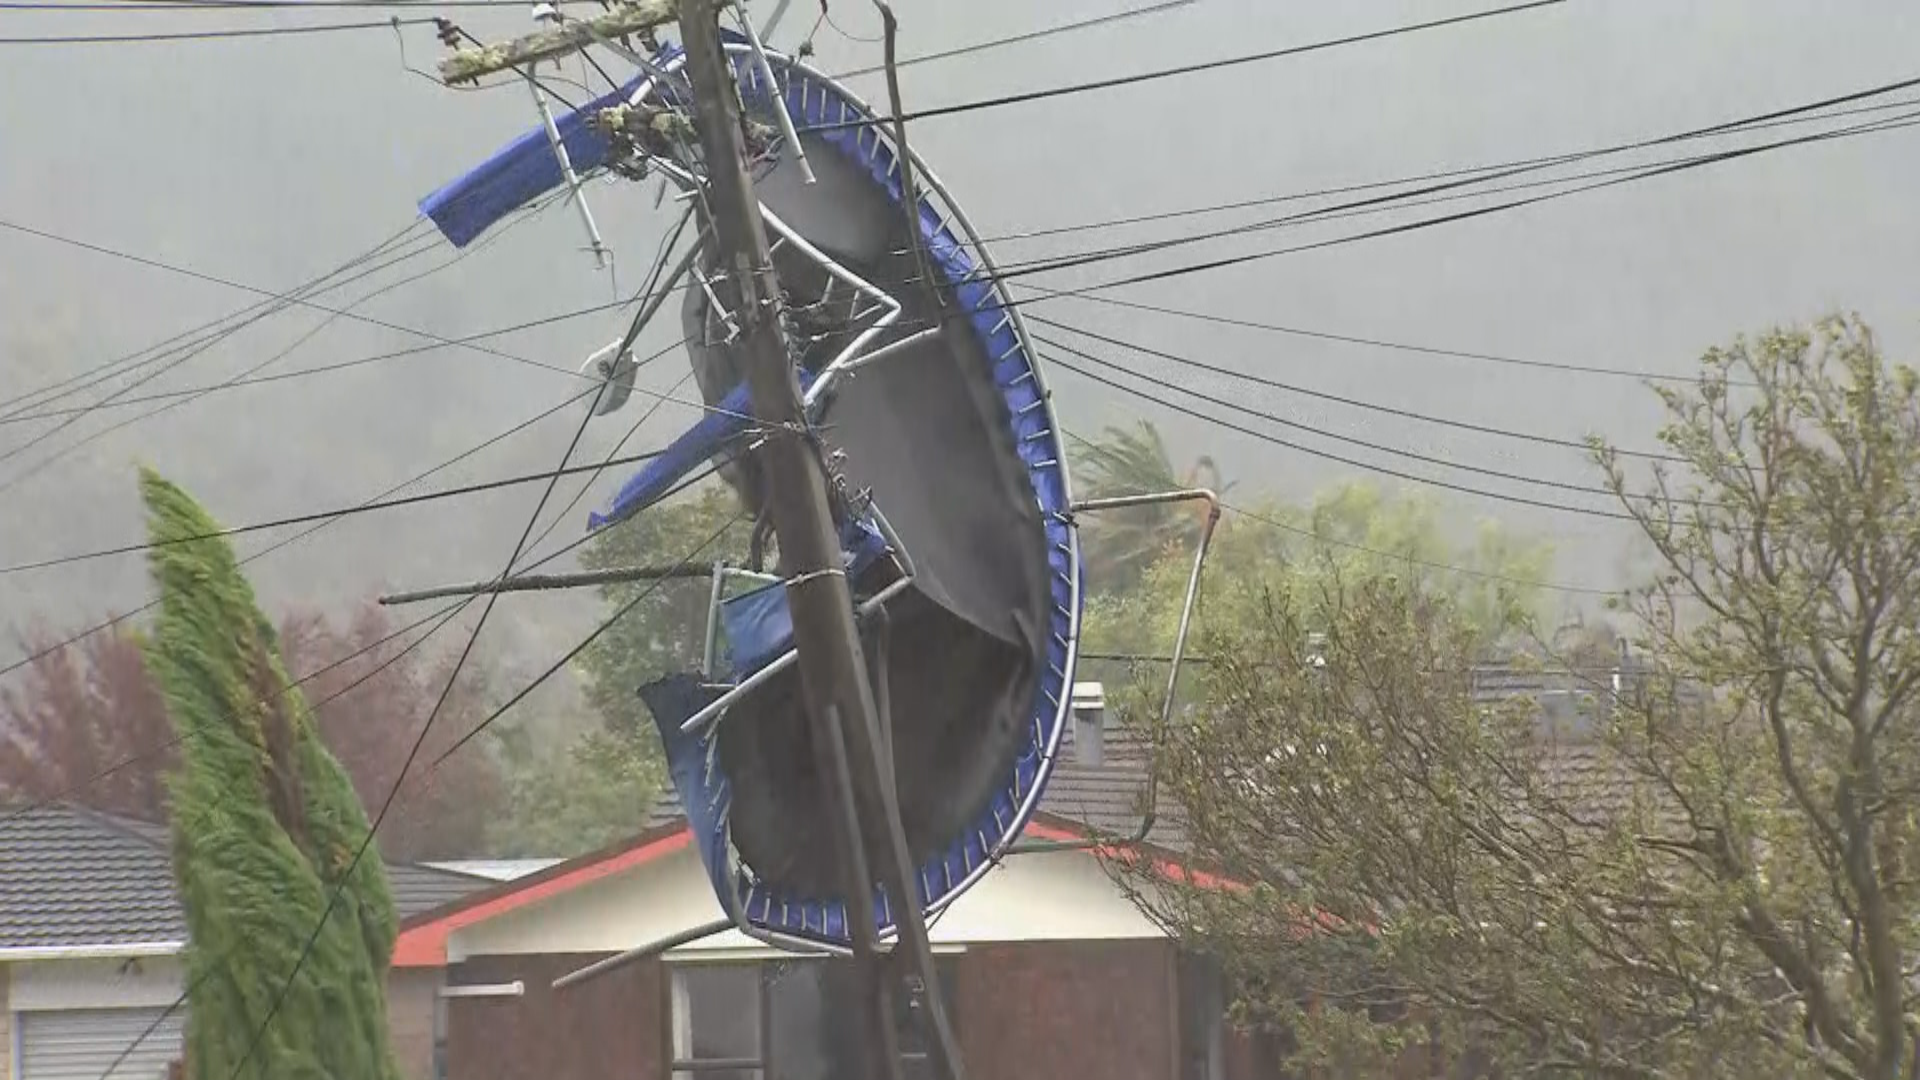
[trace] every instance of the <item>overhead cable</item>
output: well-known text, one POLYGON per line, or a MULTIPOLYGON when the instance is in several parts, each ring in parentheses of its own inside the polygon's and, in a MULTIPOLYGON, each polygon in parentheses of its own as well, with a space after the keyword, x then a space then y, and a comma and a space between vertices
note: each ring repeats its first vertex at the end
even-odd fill
MULTIPOLYGON (((1618 520, 1634 520, 1629 514, 1548 501, 1475 487, 1411 473, 1307 446, 1197 410, 1113 379, 1055 356, 1050 358, 1051 364, 1131 396, 1145 400, 1215 426, 1240 433, 1299 453, 1413 483, 1515 504, 1586 516, 1618 520)), ((1071 354, 1078 350, 1063 349, 1071 354)))
MULTIPOLYGON (((1188 367, 1298 395, 1332 402, 1349 407, 1499 437, 1590 453, 1593 448, 1589 442, 1491 426, 1400 408, 1287 383, 1240 369, 1224 367, 1039 316, 1028 315, 1030 321, 1188 367)), ((1624 456, 1675 463, 1685 463, 1687 459, 1666 452, 1619 448, 1618 453, 1624 456)))
MULTIPOLYGON (((480 636, 501 595, 497 592, 488 595, 465 643, 452 666, 442 688, 401 763, 397 776, 336 885, 330 890, 328 900, 299 955, 230 1074, 230 1080, 238 1080, 253 1057, 311 955, 340 900, 395 803, 411 769, 435 723, 452 694, 460 674, 477 645, 480 636)), ((554 472, 507 559, 500 578, 511 575, 560 479, 596 410, 586 409, 554 472)), ((594 406, 610 383, 594 388, 594 406)))
MULTIPOLYGON (((450 458, 395 484, 364 501, 369 504, 389 498, 414 484, 425 480, 525 430, 583 398, 585 393, 573 395, 450 458)), ((135 609, 103 621, 38 650, 0 669, 0 678, 21 669, 93 635, 112 628, 151 609, 158 601, 149 601, 135 609)), ((326 519, 238 560, 238 564, 244 566, 319 532, 340 519, 336 517, 326 519)))
MULTIPOLYGON (((1121 76, 911 111, 899 119, 913 121, 1111 89, 1263 62, 1522 13, 1560 5, 1567 0, 1535 0, 1531 2, 1401 26, 1340 38, 1152 70, 1121 76)), ((800 129, 802 134, 892 124, 897 118, 885 116, 819 124, 800 129)))
POLYGON ((419 18, 407 19, 395 18, 383 21, 267 27, 227 28, 213 30, 111 35, 65 35, 18 37, 0 37, 0 46, 102 45, 109 44, 137 44, 294 36, 372 30, 390 31, 396 27, 433 25, 436 20, 419 18))

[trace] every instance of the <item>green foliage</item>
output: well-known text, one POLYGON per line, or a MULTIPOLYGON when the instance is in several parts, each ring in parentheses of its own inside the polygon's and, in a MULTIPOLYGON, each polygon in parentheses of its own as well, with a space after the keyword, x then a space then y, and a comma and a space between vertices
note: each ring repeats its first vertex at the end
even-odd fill
MULTIPOLYGON (((575 855, 637 832, 664 788, 665 776, 658 735, 638 696, 639 687, 667 673, 692 669, 701 662, 711 583, 702 578, 606 585, 600 593, 609 614, 646 593, 633 609, 580 656, 580 675, 598 723, 570 745, 543 752, 528 747, 511 754, 511 812, 490 837, 493 847, 520 855, 575 855)), ((747 556, 748 530, 743 524, 727 529, 719 541, 708 542, 740 515, 737 501, 730 488, 712 484, 600 532, 582 551, 582 563, 590 569, 638 565, 669 567, 706 544, 696 561, 705 565, 722 559, 739 566, 747 556)))
MULTIPOLYGON (((639 687, 665 674, 690 668, 700 663, 711 584, 704 578, 605 585, 599 590, 609 613, 651 589, 630 613, 586 650, 579 659, 589 700, 611 732, 624 735, 637 733, 655 742, 652 724, 636 694, 639 687)), ((715 484, 701 487, 674 501, 647 510, 601 533, 581 551, 582 565, 591 570, 622 566, 672 566, 704 544, 708 545, 695 561, 708 564, 721 559, 740 565, 747 556, 748 528, 730 528, 718 542, 707 542, 740 513, 737 501, 730 488, 715 484)))
POLYGON ((568 745, 550 753, 518 762, 512 778, 511 813, 491 838, 492 846, 503 855, 534 857, 571 857, 632 836, 643 828, 649 811, 664 789, 665 772, 656 736, 650 733, 620 734, 605 730, 589 730, 568 745))
MULTIPOLYGON (((1304 508, 1266 502, 1247 508, 1253 516, 1227 514, 1217 529, 1203 573, 1193 650, 1209 635, 1258 624, 1269 592, 1308 595, 1337 585, 1390 575, 1446 594, 1473 625, 1496 638, 1528 623, 1539 598, 1531 583, 1544 578, 1552 557, 1547 545, 1523 542, 1492 523, 1483 524, 1467 545, 1450 540, 1434 504, 1414 497, 1390 498, 1371 485, 1352 483, 1332 489, 1304 508)), ((1195 533, 1148 564, 1132 589, 1094 594, 1088 601, 1083 638, 1087 651, 1153 655, 1166 653, 1174 641, 1192 567, 1195 533)), ((1091 677, 1124 678, 1123 673, 1110 665, 1090 667, 1091 677)))
POLYGON ((226 541, 212 537, 219 527, 190 497, 154 473, 143 470, 140 487, 149 512, 151 570, 159 596, 159 612, 146 654, 171 720, 182 736, 182 768, 170 785, 174 872, 189 928, 187 1066, 192 1077, 230 1080, 265 1025, 244 1076, 275 1080, 381 1080, 398 1076, 388 1043, 384 980, 397 927, 384 869, 371 851, 348 875, 353 857, 368 837, 369 824, 345 772, 321 744, 302 694, 290 690, 272 626, 261 613, 226 541), (305 964, 294 968, 316 926, 323 928, 305 964), (323 927, 322 916, 335 889, 341 896, 323 927))
MULTIPOLYGON (((1920 376, 1885 362, 1864 326, 1834 319, 1810 333, 1786 330, 1708 353, 1694 387, 1660 391, 1670 419, 1662 440, 1685 467, 1638 491, 1617 454, 1600 446, 1598 461, 1662 565, 1658 577, 1623 602, 1643 664, 1589 679, 1601 706, 1593 735, 1573 739, 1541 725, 1534 701, 1481 694, 1475 667, 1499 648, 1511 597, 1452 587, 1405 564, 1336 565, 1349 554, 1291 560, 1209 612, 1203 648, 1212 659, 1187 722, 1166 733, 1158 760, 1162 787, 1183 814, 1198 857, 1249 888, 1197 889, 1143 866, 1114 865, 1156 918, 1233 969, 1247 1021, 1289 1029, 1307 1058, 1361 1076, 1412 1048, 1500 1075, 1829 1077, 1835 1080, 1901 1080, 1916 1058, 1920 828, 1920 398, 1920 376)), ((1164 624, 1165 597, 1148 605, 1164 624)))
MULTIPOLYGON (((1096 592, 1130 589, 1148 569, 1170 551, 1188 549, 1200 533, 1207 513, 1201 503, 1169 503, 1105 511, 1087 517, 1080 534, 1090 584, 1096 592)), ((1183 474, 1175 468, 1157 427, 1147 420, 1137 420, 1132 428, 1107 427, 1098 440, 1079 444, 1073 465, 1082 497, 1095 498, 1148 494, 1203 487, 1223 496, 1230 487, 1211 458, 1202 456, 1183 474)))

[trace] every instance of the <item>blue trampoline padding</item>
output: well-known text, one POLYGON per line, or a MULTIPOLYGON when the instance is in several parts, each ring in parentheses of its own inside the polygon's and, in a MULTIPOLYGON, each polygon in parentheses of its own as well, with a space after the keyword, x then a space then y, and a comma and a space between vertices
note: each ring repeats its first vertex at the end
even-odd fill
MULTIPOLYGON (((729 673, 736 679, 742 679, 761 669, 792 647, 793 636, 791 615, 786 596, 786 582, 775 582, 723 602, 721 610, 722 627, 726 637, 730 661, 729 673)), ((856 577, 887 551, 887 542, 874 525, 864 520, 852 519, 841 530, 843 562, 850 578, 856 577)))
MULTIPOLYGON (((971 828, 918 868, 915 900, 925 909, 941 908, 1023 830, 1051 768, 1060 735, 1060 715, 1070 690, 1078 576, 1062 445, 1034 365, 1007 302, 991 275, 983 276, 967 245, 934 207, 922 201, 917 217, 920 233, 935 270, 963 308, 1008 411, 1015 442, 1042 514, 1051 573, 1052 617, 1046 629, 1045 656, 1024 741, 1010 774, 971 828)), ((830 81, 797 74, 784 87, 785 104, 802 132, 811 129, 834 149, 864 167, 872 181, 904 210, 906 203, 893 152, 869 127, 847 123, 872 117, 830 81)), ((736 882, 748 924, 762 931, 837 947, 849 943, 844 901, 795 897, 776 885, 740 872, 736 882)), ((767 100, 769 90, 743 61, 738 61, 742 96, 751 104, 767 100)), ((877 917, 883 934, 894 926, 892 899, 881 892, 876 895, 877 917)))
MULTIPOLYGON (((918 868, 917 901, 926 908, 942 907, 1024 827, 1052 765, 1060 734, 1060 714, 1070 688, 1080 565, 1076 563, 1067 487, 1061 464, 1064 451, 1032 360, 997 284, 935 207, 923 202, 916 216, 927 253, 973 327, 1011 418, 1011 429, 1043 516, 1050 561, 1053 611, 1027 736, 1007 780, 972 827, 918 868)), ((674 779, 722 903, 731 916, 760 932, 842 947, 850 941, 844 901, 793 896, 735 866, 727 870, 726 820, 731 788, 703 743, 696 753, 664 718, 693 715, 699 706, 674 710, 664 700, 655 711, 674 766, 674 779)), ((565 182, 542 127, 537 127, 423 201, 420 208, 454 244, 463 246, 513 210, 565 182)), ((796 123, 867 169, 872 180, 904 211, 905 202, 893 151, 867 126, 837 126, 873 117, 831 82, 798 72, 785 86, 785 100, 796 123)), ((609 146, 587 121, 593 111, 626 101, 643 80, 639 79, 555 121, 576 171, 583 174, 604 164, 609 146)), ((631 481, 598 524, 617 519, 620 509, 644 506, 651 481, 642 477, 665 466, 658 460, 631 481)), ((769 92, 751 65, 736 57, 743 99, 765 102, 769 92)), ((890 898, 876 890, 877 915, 883 933, 894 924, 890 898)), ((679 52, 669 47, 654 58, 668 64, 679 52)), ((686 468, 712 453, 710 444, 686 468)), ((785 57, 774 57, 776 68, 787 69, 785 57)))
MULTIPOLYGON (((588 527, 591 532, 625 519, 664 495, 671 486, 702 462, 706 461, 747 430, 752 417, 748 387, 743 383, 737 386, 690 428, 649 461, 621 487, 605 512, 590 513, 588 527)), ((803 368, 797 374, 803 392, 813 384, 813 374, 803 368)))
POLYGON ((707 686, 698 674, 688 673, 669 676, 640 688, 640 696, 655 720, 665 749, 670 776, 683 806, 698 852, 725 910, 732 917, 738 912, 737 894, 727 883, 732 875, 729 849, 728 826, 731 795, 727 778, 718 767, 713 725, 697 735, 682 733, 679 725, 718 698, 720 690, 707 686))
MULTIPOLYGON (((562 185, 565 179, 543 124, 514 140, 472 170, 422 199, 418 207, 455 247, 463 247, 508 214, 547 191, 562 185)), ((604 164, 610 147, 607 138, 589 122, 600 110, 627 102, 647 77, 643 74, 619 89, 594 99, 582 108, 557 114, 555 125, 577 175, 584 175, 604 164)))

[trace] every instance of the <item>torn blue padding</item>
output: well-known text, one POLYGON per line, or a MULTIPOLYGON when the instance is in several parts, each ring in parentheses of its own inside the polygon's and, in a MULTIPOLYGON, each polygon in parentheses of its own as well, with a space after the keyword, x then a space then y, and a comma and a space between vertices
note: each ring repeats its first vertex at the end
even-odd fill
MULTIPOLYGON (((604 513, 589 513, 588 529, 592 531, 625 519, 665 495, 674 484, 699 464, 723 450, 727 444, 745 432, 752 420, 751 403, 745 383, 735 387, 718 405, 710 407, 703 417, 645 465, 624 484, 604 513)), ((803 394, 813 381, 812 373, 803 369, 797 373, 803 394)))
POLYGON ((730 884, 732 872, 728 851, 728 825, 730 813, 730 786, 719 765, 713 736, 718 727, 708 724, 700 735, 682 733, 680 725, 717 699, 721 691, 708 687, 698 675, 688 673, 668 676, 640 688, 640 696, 656 722, 666 753, 670 775, 685 812, 696 847, 724 908, 731 915, 736 915, 735 891, 730 884))
MULTIPOLYGON (((543 123, 514 140, 474 169, 422 199, 418 207, 456 247, 464 247, 493 224, 540 195, 563 184, 565 179, 543 123)), ((576 174, 582 176, 604 164, 610 147, 607 138, 589 122, 602 109, 626 103, 647 77, 643 74, 619 89, 595 99, 580 109, 558 113, 555 124, 576 174)))
MULTIPOLYGON (((786 582, 776 582, 722 602, 721 610, 722 627, 728 644, 731 678, 742 679, 761 669, 792 647, 792 620, 786 597, 786 582)), ((887 551, 887 542, 874 525, 864 520, 853 520, 841 529, 843 561, 849 577, 856 577, 887 551)))

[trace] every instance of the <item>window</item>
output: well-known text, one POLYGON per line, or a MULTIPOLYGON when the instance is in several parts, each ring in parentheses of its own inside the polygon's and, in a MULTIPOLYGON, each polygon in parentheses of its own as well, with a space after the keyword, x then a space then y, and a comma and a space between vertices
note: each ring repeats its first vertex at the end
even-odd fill
MULTIPOLYGON (((828 1080, 848 1074, 860 1049, 853 1040, 848 1015, 860 1005, 848 965, 803 957, 755 963, 678 963, 670 965, 671 1080, 828 1080)), ((905 1076, 910 1080, 935 1076, 927 1051, 929 1038, 916 1010, 910 1008, 903 989, 894 1011, 905 1076)), ((953 997, 953 968, 949 957, 936 961, 951 1018, 953 997)))

